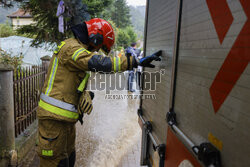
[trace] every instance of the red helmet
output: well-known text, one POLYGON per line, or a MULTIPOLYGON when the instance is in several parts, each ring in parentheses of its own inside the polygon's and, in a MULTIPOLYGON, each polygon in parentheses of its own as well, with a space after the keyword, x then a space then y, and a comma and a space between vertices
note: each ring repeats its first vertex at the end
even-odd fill
POLYGON ((100 48, 107 54, 109 53, 115 41, 115 38, 114 31, 111 25, 105 20, 99 18, 95 18, 85 22, 87 26, 90 43, 90 45, 94 46, 96 48, 100 48))

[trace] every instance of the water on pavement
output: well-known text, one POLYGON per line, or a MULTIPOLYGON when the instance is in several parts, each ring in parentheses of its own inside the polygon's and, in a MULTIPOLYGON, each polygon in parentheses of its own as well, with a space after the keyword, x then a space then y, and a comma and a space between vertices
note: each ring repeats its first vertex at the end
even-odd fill
MULTIPOLYGON (((124 99, 122 100, 109 100, 105 99, 105 91, 99 91, 95 93, 95 97, 93 101, 94 109, 90 115, 85 115, 83 125, 77 124, 76 150, 77 154, 76 167, 109 167, 124 166, 124 161, 124 156, 130 152, 134 147, 138 147, 141 137, 141 130, 138 123, 137 109, 139 105, 139 100, 124 99)), ((116 91, 115 94, 127 94, 127 91, 116 91)), ((134 161, 138 164, 132 165, 135 167, 139 166, 139 161, 139 160, 134 161)), ((139 158, 139 149, 136 156, 139 158)))

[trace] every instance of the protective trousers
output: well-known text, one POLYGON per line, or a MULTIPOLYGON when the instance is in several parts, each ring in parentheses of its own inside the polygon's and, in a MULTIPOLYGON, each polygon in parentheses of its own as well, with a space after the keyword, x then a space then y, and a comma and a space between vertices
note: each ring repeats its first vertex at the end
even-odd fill
POLYGON ((66 122, 53 120, 49 119, 39 119, 38 122, 38 145, 37 152, 40 158, 40 167, 73 167, 75 162, 75 137, 76 133, 75 128, 75 124, 66 122))

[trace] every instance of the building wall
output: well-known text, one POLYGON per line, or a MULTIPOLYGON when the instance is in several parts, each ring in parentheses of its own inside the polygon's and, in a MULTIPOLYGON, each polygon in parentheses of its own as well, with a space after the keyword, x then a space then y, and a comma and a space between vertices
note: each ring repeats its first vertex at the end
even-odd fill
POLYGON ((33 19, 31 18, 11 18, 11 22, 13 26, 13 27, 15 30, 18 26, 27 25, 34 23, 33 19))

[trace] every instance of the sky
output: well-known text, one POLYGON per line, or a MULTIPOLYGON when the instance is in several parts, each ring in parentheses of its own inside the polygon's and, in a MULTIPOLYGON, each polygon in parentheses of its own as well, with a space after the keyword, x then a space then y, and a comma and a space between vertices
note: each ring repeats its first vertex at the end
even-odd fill
POLYGON ((126 0, 128 5, 138 6, 142 5, 146 5, 146 0, 126 0))

